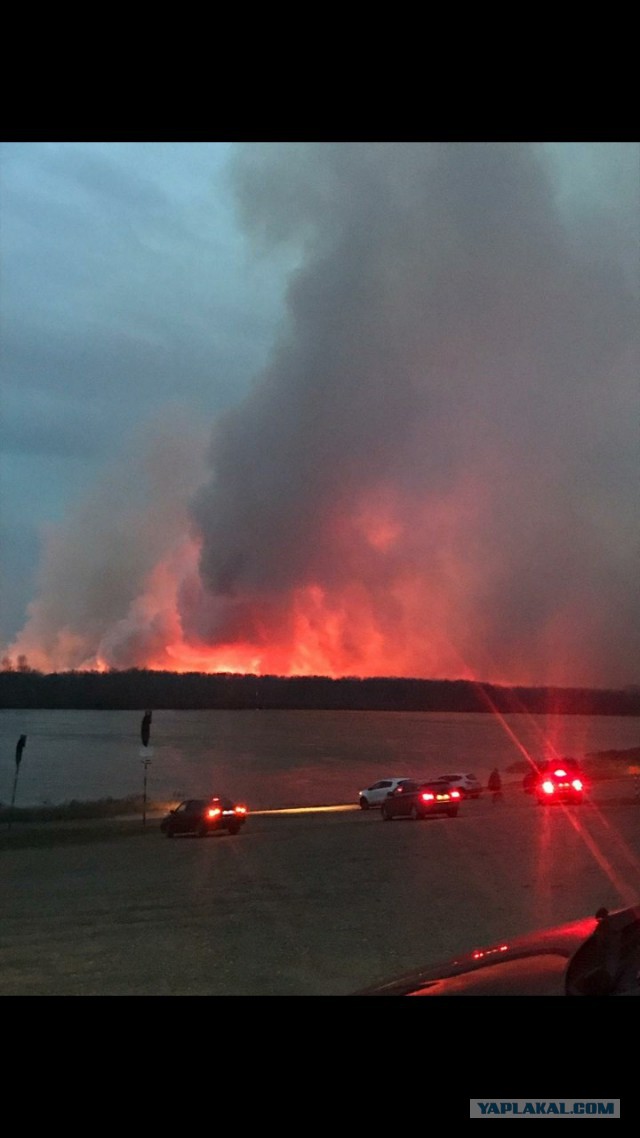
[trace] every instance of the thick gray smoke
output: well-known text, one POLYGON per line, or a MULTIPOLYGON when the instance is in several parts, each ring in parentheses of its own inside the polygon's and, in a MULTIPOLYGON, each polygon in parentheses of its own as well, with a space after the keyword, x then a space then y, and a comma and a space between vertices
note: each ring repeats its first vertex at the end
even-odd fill
MULTIPOLYGON (((607 198, 563 200, 553 153, 531 144, 389 144, 249 145, 238 156, 234 174, 245 226, 266 248, 282 244, 299 256, 288 293, 288 319, 268 369, 248 400, 216 422, 210 449, 211 481, 197 496, 193 512, 202 537, 201 584, 184 591, 181 616, 187 638, 211 646, 241 642, 259 645, 265 671, 288 670, 296 659, 295 599, 303 589, 321 591, 320 622, 339 622, 325 656, 335 672, 467 676, 508 681, 619 685, 637 681, 640 650, 638 591, 640 454, 638 307, 629 274, 629 236, 637 243, 638 229, 606 228, 607 198)), ((637 184, 628 216, 640 220, 637 184)))
POLYGON ((640 225, 639 147, 472 143, 252 144, 237 147, 232 172, 242 224, 259 254, 291 265, 285 317, 268 366, 246 398, 214 422, 207 462, 174 428, 157 448, 153 473, 120 469, 50 541, 30 622, 12 649, 60 666, 141 665, 294 673, 463 677, 499 682, 620 687, 640 681, 640 406, 637 278, 640 225))
POLYGON ((145 665, 153 657, 169 667, 172 661, 164 659, 165 645, 175 637, 170 588, 163 579, 174 574, 183 561, 181 550, 189 530, 188 502, 204 472, 204 439, 176 408, 169 419, 149 422, 139 438, 138 454, 134 457, 116 454, 98 485, 88 487, 67 519, 44 536, 44 555, 39 574, 40 596, 29 607, 29 620, 15 644, 9 646, 10 658, 23 653, 31 665, 46 671, 94 667, 98 664, 122 668, 145 665))

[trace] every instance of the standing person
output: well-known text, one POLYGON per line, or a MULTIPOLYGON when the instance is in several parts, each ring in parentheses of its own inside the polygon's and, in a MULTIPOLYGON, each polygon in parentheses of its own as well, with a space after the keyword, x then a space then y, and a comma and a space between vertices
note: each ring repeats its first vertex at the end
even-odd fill
POLYGON ((492 802, 495 803, 503 798, 501 777, 499 773, 498 768, 494 768, 489 776, 488 785, 488 789, 492 795, 492 802))

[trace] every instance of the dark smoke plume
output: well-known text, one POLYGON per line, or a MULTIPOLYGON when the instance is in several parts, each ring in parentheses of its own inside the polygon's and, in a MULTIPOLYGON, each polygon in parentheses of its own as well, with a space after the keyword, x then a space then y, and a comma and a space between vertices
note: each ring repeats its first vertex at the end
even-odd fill
POLYGON ((182 619, 187 638, 211 646, 241 642, 257 645, 265 670, 288 669, 299 658, 294 598, 306 589, 322 599, 314 638, 322 643, 322 620, 338 622, 326 651, 336 671, 477 676, 514 681, 624 683, 636 678, 640 648, 637 583, 639 461, 637 306, 614 239, 606 246, 599 216, 575 224, 561 211, 548 154, 531 144, 388 144, 249 145, 238 156, 234 175, 245 225, 258 243, 298 250, 288 293, 288 317, 270 366, 247 400, 216 422, 210 449, 211 481, 197 496, 193 512, 202 537, 201 585, 183 596, 182 619))
POLYGON ((615 687, 637 682, 640 656, 640 410, 637 279, 640 200, 637 147, 473 143, 249 144, 238 146, 232 171, 241 221, 258 254, 291 264, 285 315, 267 368, 245 399, 214 422, 208 453, 208 475, 182 459, 161 464, 159 481, 137 505, 123 492, 102 495, 50 541, 39 600, 15 651, 39 645, 46 656, 82 667, 98 657, 102 664, 292 673, 474 677, 485 681, 615 687))

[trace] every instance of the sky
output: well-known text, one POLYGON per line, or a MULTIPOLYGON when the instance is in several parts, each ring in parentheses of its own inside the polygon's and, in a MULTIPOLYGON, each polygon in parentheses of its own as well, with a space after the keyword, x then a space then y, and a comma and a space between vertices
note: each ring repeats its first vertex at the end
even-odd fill
POLYGON ((621 688, 640 683, 640 361, 638 322, 640 247, 640 146, 634 142, 326 142, 16 142, 0 146, 1 461, 0 466, 0 654, 44 671, 141 667, 188 671, 477 679, 497 683, 621 688))

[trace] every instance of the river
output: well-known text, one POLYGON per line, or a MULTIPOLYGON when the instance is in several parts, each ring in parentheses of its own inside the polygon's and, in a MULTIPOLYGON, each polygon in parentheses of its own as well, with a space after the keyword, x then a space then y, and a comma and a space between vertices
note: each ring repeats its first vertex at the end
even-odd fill
POLYGON ((436 775, 458 770, 474 772, 484 782, 493 766, 498 766, 507 780, 506 767, 528 754, 537 759, 548 753, 580 756, 600 750, 624 750, 640 745, 640 723, 635 717, 613 717, 333 711, 154 711, 148 751, 141 746, 140 729, 143 711, 0 710, 0 802, 8 804, 15 789, 15 807, 122 798, 142 793, 145 774, 149 802, 165 802, 206 793, 225 793, 247 802, 251 810, 357 802, 358 791, 384 775, 436 775), (28 736, 18 771, 15 765, 16 742, 22 733, 28 736))

